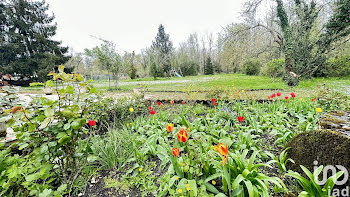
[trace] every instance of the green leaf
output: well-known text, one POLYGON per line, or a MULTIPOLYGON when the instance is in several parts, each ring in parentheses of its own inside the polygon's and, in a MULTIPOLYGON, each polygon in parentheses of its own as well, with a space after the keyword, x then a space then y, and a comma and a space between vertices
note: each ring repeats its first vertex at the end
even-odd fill
POLYGON ((204 184, 206 188, 209 192, 211 192, 215 194, 219 194, 219 191, 215 188, 216 187, 211 184, 207 182, 204 183, 204 184))
POLYGON ((67 86, 66 88, 66 92, 69 94, 74 94, 74 88, 71 86, 67 86))
POLYGON ((64 67, 65 66, 62 65, 58 66, 58 71, 61 73, 63 73, 64 69, 64 67))
POLYGON ((215 173, 217 174, 214 174, 210 176, 205 179, 205 182, 208 182, 212 180, 222 176, 224 174, 220 173, 215 173))
POLYGON ((85 78, 81 75, 77 75, 77 80, 79 81, 83 81, 84 79, 85 78))
POLYGON ((224 194, 222 193, 218 193, 220 194, 215 195, 215 197, 228 197, 224 194))
POLYGON ((40 152, 43 153, 47 153, 48 152, 48 148, 47 144, 45 144, 41 146, 40 152))
POLYGON ((49 127, 49 123, 50 124, 52 119, 49 117, 45 118, 44 120, 39 127, 39 129, 43 129, 47 127, 48 125, 49 127))
POLYGON ((62 112, 61 112, 64 116, 69 118, 74 116, 74 113, 70 110, 68 108, 64 108, 66 109, 62 110, 62 112))
POLYGON ((29 144, 27 143, 23 143, 25 144, 21 144, 19 147, 19 150, 21 150, 27 147, 28 147, 29 144))
POLYGON ((49 87, 54 87, 54 84, 52 80, 48 80, 47 82, 46 80, 46 86, 49 87))
POLYGON ((60 194, 64 193, 67 188, 67 184, 62 184, 61 186, 57 188, 57 193, 60 194))
POLYGON ((49 108, 45 109, 44 113, 46 117, 53 117, 54 115, 54 110, 52 108, 49 108))
POLYGON ((59 139, 58 143, 61 145, 63 145, 67 143, 69 141, 70 141, 71 138, 69 136, 65 136, 63 137, 60 139, 59 139))
POLYGON ((6 126, 7 128, 11 127, 15 124, 15 120, 12 118, 10 119, 6 122, 6 126))
POLYGON ((190 196, 197 196, 198 191, 196 181, 194 180, 188 180, 188 183, 190 187, 190 196))
POLYGON ((79 129, 80 128, 80 124, 77 122, 75 121, 71 123, 71 127, 74 129, 79 129))
POLYGON ((65 129, 63 130, 67 130, 72 126, 68 123, 66 123, 63 128, 65 129))
POLYGON ((27 175, 25 178, 27 182, 31 182, 39 179, 40 178, 40 174, 39 173, 35 173, 33 174, 27 175))
POLYGON ((47 197, 51 195, 52 191, 51 189, 46 189, 38 195, 40 196, 38 197, 47 197))

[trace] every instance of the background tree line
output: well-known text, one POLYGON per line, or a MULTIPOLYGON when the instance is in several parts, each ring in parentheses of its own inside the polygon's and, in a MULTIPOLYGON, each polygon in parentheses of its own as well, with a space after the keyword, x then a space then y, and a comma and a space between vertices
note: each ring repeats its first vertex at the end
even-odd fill
POLYGON ((160 25, 156 36, 151 46, 144 49, 134 57, 133 67, 139 77, 149 76, 158 77, 172 76, 174 71, 183 76, 200 74, 229 73, 243 73, 251 75, 264 75, 276 78, 284 78, 289 85, 296 85, 299 80, 314 77, 341 77, 350 75, 350 50, 349 35, 350 17, 349 13, 350 1, 346 0, 295 0, 291 1, 273 0, 247 0, 241 14, 242 22, 230 24, 222 28, 218 35, 208 34, 200 36, 196 33, 190 34, 187 40, 181 43, 175 48, 172 43, 170 35, 166 33, 164 25, 160 25))
POLYGON ((323 76, 350 76, 350 65, 349 61, 350 47, 349 38, 350 0, 246 0, 241 15, 241 22, 230 24, 222 28, 217 35, 209 33, 202 35, 195 33, 190 34, 186 40, 175 47, 164 25, 160 25, 153 41, 150 45, 139 52, 119 52, 117 44, 98 38, 102 43, 92 49, 87 49, 81 53, 73 54, 71 58, 67 55, 68 48, 60 46, 60 42, 51 39, 55 34, 57 25, 53 23, 54 17, 47 14, 48 7, 45 1, 11 0, 2 0, 0 4, 0 64, 1 72, 13 74, 15 73, 22 77, 35 77, 42 81, 48 72, 60 64, 65 63, 67 67, 77 72, 90 76, 106 76, 110 80, 114 80, 116 89, 118 78, 158 77, 183 76, 203 74, 209 75, 216 73, 243 73, 251 75, 265 75, 275 78, 284 78, 289 85, 296 85, 300 79, 323 76))

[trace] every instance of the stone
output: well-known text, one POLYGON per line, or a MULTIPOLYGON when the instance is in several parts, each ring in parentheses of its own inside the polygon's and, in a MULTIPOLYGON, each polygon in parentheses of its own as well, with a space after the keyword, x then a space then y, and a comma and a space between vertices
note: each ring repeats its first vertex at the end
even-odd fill
POLYGON ((97 183, 97 182, 94 177, 92 177, 91 182, 93 184, 97 183))
MULTIPOLYGON (((295 161, 295 164, 289 162, 287 167, 292 170, 301 173, 299 174, 304 174, 300 166, 301 164, 312 172, 313 172, 315 167, 317 167, 321 165, 326 166, 333 166, 340 165, 346 168, 350 173, 350 137, 342 133, 330 130, 315 130, 317 131, 303 132, 298 134, 291 139, 284 148, 291 147, 287 151, 289 157, 295 161)), ((345 185, 350 185, 350 180, 349 179, 345 185)), ((337 188, 343 188, 343 186, 337 186, 337 188)), ((341 178, 338 180, 342 180, 342 176, 341 178)))

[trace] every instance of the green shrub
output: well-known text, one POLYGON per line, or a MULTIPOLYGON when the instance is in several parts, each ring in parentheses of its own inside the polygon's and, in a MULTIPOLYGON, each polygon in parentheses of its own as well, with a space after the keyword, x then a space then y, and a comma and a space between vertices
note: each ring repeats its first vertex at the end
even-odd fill
POLYGON ((260 71, 261 67, 261 64, 259 60, 253 59, 252 59, 245 61, 243 64, 243 70, 245 74, 250 75, 258 75, 260 71))
POLYGON ((198 71, 199 65, 195 63, 184 63, 180 65, 181 73, 182 71, 183 76, 194 76, 198 74, 198 71))
POLYGON ((326 65, 324 71, 323 71, 326 76, 331 77, 341 77, 350 76, 350 55, 345 55, 347 56, 343 56, 336 58, 330 58, 326 63, 326 65))
MULTIPOLYGON (((31 104, 32 108, 27 108, 23 106, 16 106, 11 110, 11 117, 7 122, 8 127, 13 127, 18 142, 13 145, 26 154, 20 158, 17 156, 19 164, 13 164, 11 159, 4 161, 7 166, 13 166, 13 169, 9 168, 0 177, 0 195, 9 195, 20 188, 23 194, 29 193, 30 196, 48 196, 56 195, 54 191, 62 182, 62 186, 57 189, 57 192, 61 193, 65 191, 67 187, 71 187, 72 183, 79 174, 81 169, 85 165, 88 145, 78 148, 79 142, 83 137, 94 128, 86 126, 88 121, 85 117, 88 107, 94 100, 99 99, 98 92, 93 86, 88 83, 83 83, 84 79, 81 75, 75 74, 67 74, 63 72, 64 66, 59 66, 59 73, 50 73, 53 79, 46 82, 46 86, 54 88, 58 95, 58 101, 53 101, 43 97, 33 99, 31 104), (4 184, 4 180, 7 180, 8 185, 4 184), (22 157, 26 159, 21 162, 22 157), (85 92, 81 91, 85 87, 85 92)), ((4 113, 10 113, 8 110, 4 113)))
POLYGON ((284 72, 284 67, 285 59, 283 58, 279 58, 281 59, 274 59, 270 61, 263 67, 262 74, 269 77, 274 78, 282 77, 284 72))

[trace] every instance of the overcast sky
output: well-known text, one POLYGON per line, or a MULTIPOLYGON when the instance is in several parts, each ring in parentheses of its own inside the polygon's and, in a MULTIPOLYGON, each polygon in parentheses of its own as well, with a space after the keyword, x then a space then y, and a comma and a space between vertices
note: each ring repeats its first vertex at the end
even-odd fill
POLYGON ((100 43, 90 35, 92 35, 115 42, 120 51, 138 51, 143 48, 150 46, 153 40, 156 35, 159 24, 164 24, 166 32, 170 34, 170 37, 176 47, 181 42, 186 40, 190 33, 197 32, 202 34, 219 32, 223 26, 231 23, 240 21, 239 15, 243 0, 47 0, 50 6, 50 10, 55 14, 58 26, 57 35, 54 39, 62 40, 64 45, 68 46, 73 48, 75 52, 81 52, 85 48, 92 48, 100 43))

